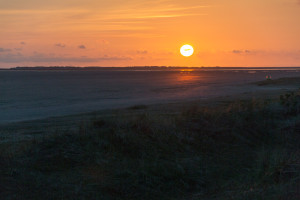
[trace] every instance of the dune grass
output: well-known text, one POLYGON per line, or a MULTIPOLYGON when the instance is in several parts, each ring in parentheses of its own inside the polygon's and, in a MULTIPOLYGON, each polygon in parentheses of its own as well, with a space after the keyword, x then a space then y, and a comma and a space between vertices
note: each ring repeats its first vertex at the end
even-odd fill
POLYGON ((78 124, 77 131, 63 131, 57 130, 55 134, 45 134, 45 138, 13 144, 1 144, 0 149, 0 199, 164 199, 262 199, 299 199, 300 195, 300 101, 297 93, 290 93, 275 100, 258 100, 240 101, 212 107, 202 107, 195 105, 187 106, 178 113, 162 114, 151 112, 151 107, 139 106, 130 108, 130 110, 146 110, 124 116, 122 112, 118 115, 110 117, 100 117, 78 124))

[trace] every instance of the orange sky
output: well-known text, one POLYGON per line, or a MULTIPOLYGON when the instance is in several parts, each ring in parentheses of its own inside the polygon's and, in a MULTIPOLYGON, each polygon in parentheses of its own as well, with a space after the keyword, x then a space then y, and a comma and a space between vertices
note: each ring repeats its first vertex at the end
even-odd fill
POLYGON ((45 65, 104 66, 162 65, 173 66, 300 66, 300 0, 159 0, 52 0, 48 2, 39 0, 0 0, 0 67, 30 66, 45 65), (192 57, 186 58, 180 55, 179 49, 185 42, 194 46, 195 53, 192 57))

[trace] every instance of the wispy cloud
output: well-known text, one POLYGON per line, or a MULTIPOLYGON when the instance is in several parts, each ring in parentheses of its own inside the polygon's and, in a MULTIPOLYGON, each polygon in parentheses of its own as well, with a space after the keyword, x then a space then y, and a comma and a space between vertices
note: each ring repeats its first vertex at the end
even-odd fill
POLYGON ((20 59, 24 57, 23 56, 21 53, 15 53, 17 54, 11 53, 7 53, 9 54, 0 54, 0 62, 3 63, 10 63, 19 62, 23 59, 20 59))
MULTIPOLYGON (((280 58, 278 57, 295 58, 300 58, 300 51, 275 51, 267 50, 269 51, 263 50, 235 50, 231 51, 231 53, 239 55, 252 55, 260 57, 275 57, 280 58)), ((223 52, 221 53, 225 53, 227 52, 223 52)))
POLYGON ((237 54, 249 54, 253 52, 249 50, 248 50, 233 50, 232 53, 237 54))
POLYGON ((139 54, 148 54, 148 51, 146 50, 137 50, 136 53, 139 54))
POLYGON ((86 49, 86 46, 84 45, 79 45, 78 48, 81 49, 86 49))
POLYGON ((145 15, 137 16, 131 19, 149 19, 164 18, 174 18, 181 17, 194 16, 199 15, 197 16, 203 15, 207 15, 205 14, 197 13, 199 14, 161 14, 149 15, 145 15))
POLYGON ((233 50, 232 53, 237 54, 243 53, 243 51, 239 50, 233 50))
POLYGON ((11 50, 12 49, 0 48, 0 53, 3 52, 10 52, 11 50))
POLYGON ((192 5, 185 5, 176 1, 160 0, 156 0, 152 1, 130 1, 127 3, 123 3, 110 9, 102 9, 100 13, 99 10, 92 9, 88 12, 77 15, 71 15, 66 17, 71 21, 73 25, 80 27, 82 29, 81 25, 88 26, 94 30, 101 31, 128 30, 132 31, 141 30, 149 30, 157 26, 155 22, 149 24, 150 20, 166 19, 166 20, 170 18, 174 19, 183 17, 207 15, 206 10, 211 5, 205 5, 202 3, 197 2, 192 5))
POLYGON ((178 0, 151 0, 153 1, 121 0, 107 1, 107 2, 92 0, 88 0, 89 4, 85 3, 81 0, 76 1, 66 0, 64 1, 54 0, 50 2, 41 3, 37 3, 36 0, 28 0, 31 2, 25 3, 21 2, 17 5, 10 3, 9 9, 1 8, 0 11, 0 19, 3 14, 3 18, 9 19, 10 18, 20 25, 19 27, 29 32, 32 30, 36 30, 36 32, 47 32, 55 30, 57 32, 73 32, 87 30, 87 29, 92 32, 115 31, 141 31, 154 29, 157 25, 155 22, 150 22, 150 20, 156 20, 163 19, 167 21, 169 19, 175 19, 183 17, 206 15, 207 8, 211 6, 202 2, 189 1, 183 3, 178 0), (72 1, 72 7, 69 6, 72 1), (42 20, 35 20, 37 19, 44 19, 42 20))
POLYGON ((57 47, 64 48, 66 47, 66 45, 61 43, 58 43, 54 45, 57 47))
POLYGON ((177 5, 168 1, 163 1, 159 3, 151 2, 153 3, 141 4, 133 5, 126 7, 122 9, 117 9, 110 12, 101 19, 107 20, 118 19, 125 19, 129 20, 136 19, 141 19, 170 18, 190 16, 206 15, 204 11, 202 13, 201 10, 202 9, 210 7, 209 5, 203 5, 187 6, 185 7, 181 5, 177 5))
POLYGON ((111 56, 105 55, 101 57, 84 57, 86 56, 78 57, 74 57, 54 56, 48 55, 36 52, 34 55, 28 56, 24 56, 23 54, 19 53, 13 54, 11 53, 3 55, 0 54, 0 63, 20 63, 24 62, 43 63, 49 63, 70 62, 75 62, 82 63, 86 62, 87 63, 109 61, 120 61, 131 60, 131 58, 130 57, 122 56, 111 56))
POLYGON ((26 45, 27 44, 23 41, 19 43, 22 45, 26 45))
POLYGON ((52 14, 63 13, 67 14, 66 13, 70 14, 75 13, 83 13, 88 11, 89 10, 75 9, 5 9, 7 10, 0 9, 0 15, 22 15, 26 14, 35 15, 45 15, 52 14))

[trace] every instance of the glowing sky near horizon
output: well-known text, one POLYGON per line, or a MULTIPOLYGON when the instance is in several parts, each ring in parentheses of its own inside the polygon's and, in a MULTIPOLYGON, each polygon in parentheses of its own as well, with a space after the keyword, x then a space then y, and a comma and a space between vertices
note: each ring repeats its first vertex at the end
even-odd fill
POLYGON ((54 0, 50 1, 30 0, 0 0, 0 67, 31 66, 43 65, 106 66, 138 66, 143 65, 192 66, 300 66, 300 0, 251 0, 247 1, 233 0, 124 0, 54 0), (192 44, 195 50, 194 55, 188 58, 181 56, 179 50, 183 44, 192 44))

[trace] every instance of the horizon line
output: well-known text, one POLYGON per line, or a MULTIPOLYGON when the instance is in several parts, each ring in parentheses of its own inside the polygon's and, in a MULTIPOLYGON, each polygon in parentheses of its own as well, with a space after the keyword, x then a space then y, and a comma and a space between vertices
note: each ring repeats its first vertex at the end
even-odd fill
POLYGON ((269 69, 288 68, 300 68, 300 66, 277 66, 273 67, 267 66, 256 67, 252 67, 246 66, 248 67, 236 66, 197 66, 199 67, 193 66, 175 66, 155 65, 146 65, 144 66, 95 66, 20 66, 8 68, 0 68, 0 70, 20 70, 25 69, 23 70, 30 69, 42 70, 45 69, 75 69, 73 70, 80 69, 105 69, 110 68, 108 69, 119 68, 150 68, 154 69, 167 68, 174 69, 179 68, 183 69, 184 68, 195 69, 208 68, 213 69, 211 68, 216 68, 221 69, 219 68, 228 69, 269 69))

